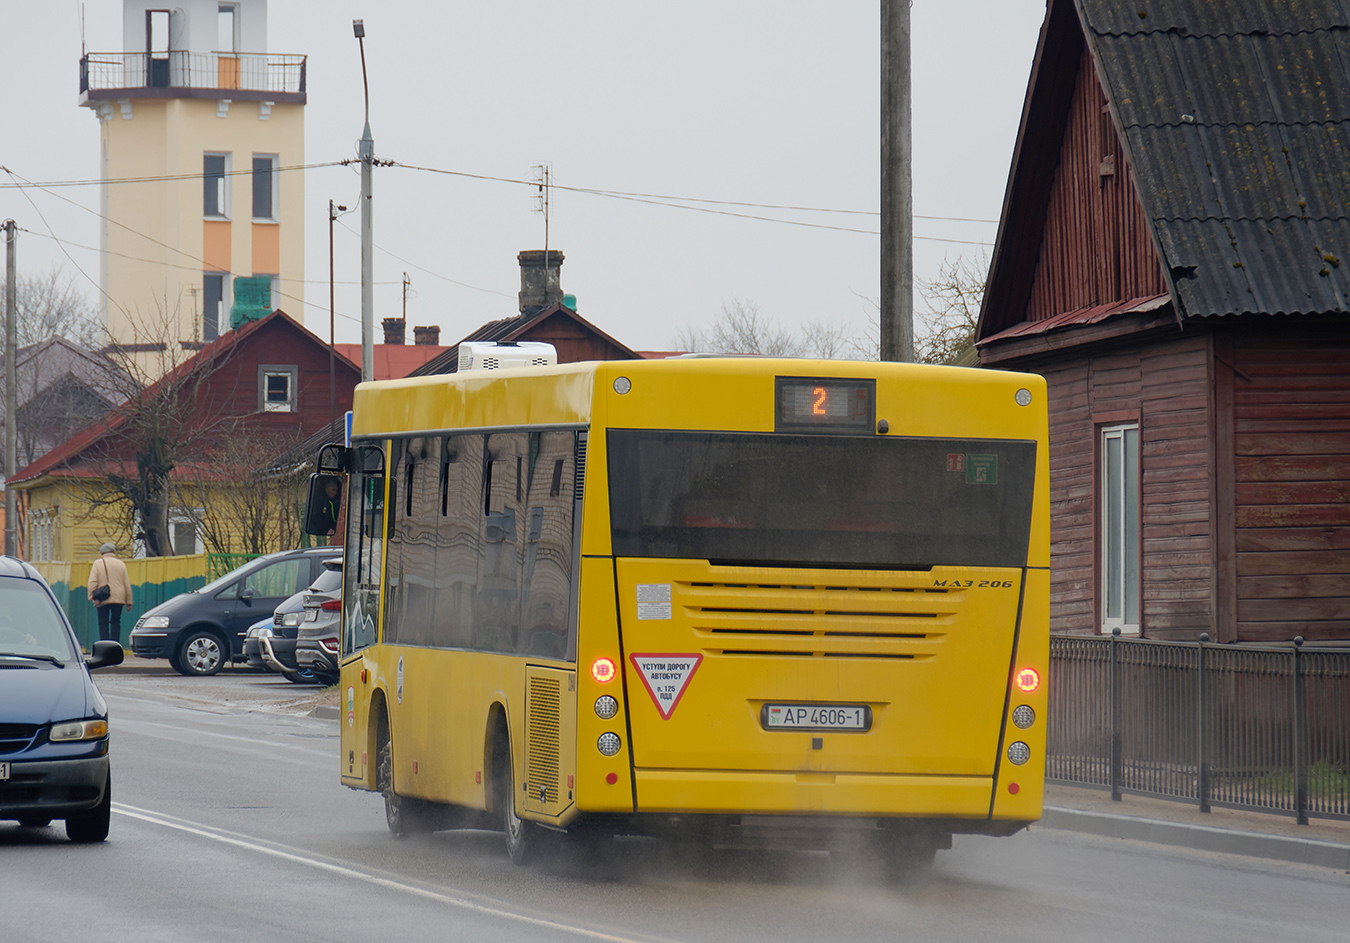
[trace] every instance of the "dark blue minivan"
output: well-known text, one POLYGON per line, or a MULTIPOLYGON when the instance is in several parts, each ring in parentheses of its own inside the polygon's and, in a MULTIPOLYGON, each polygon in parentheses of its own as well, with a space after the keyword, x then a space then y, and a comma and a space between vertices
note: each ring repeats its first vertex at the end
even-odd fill
POLYGON ((103 842, 109 831, 111 791, 107 705, 91 678, 90 670, 122 663, 125 652, 116 641, 95 641, 92 656, 85 658, 67 618, 40 574, 28 563, 0 555, 0 820, 17 820, 21 827, 44 827, 55 819, 65 819, 67 836, 74 842, 103 842))

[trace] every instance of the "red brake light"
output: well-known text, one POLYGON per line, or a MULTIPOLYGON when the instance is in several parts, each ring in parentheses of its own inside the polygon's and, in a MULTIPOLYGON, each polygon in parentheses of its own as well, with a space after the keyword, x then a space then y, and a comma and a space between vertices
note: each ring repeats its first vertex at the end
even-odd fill
POLYGON ((1034 668, 1023 668, 1018 671, 1014 678, 1014 682, 1017 688, 1023 692, 1030 693, 1036 690, 1040 684, 1040 675, 1034 668))
POLYGON ((604 656, 595 659, 591 667, 591 672, 595 681, 602 684, 612 681, 616 674, 616 668, 615 663, 610 659, 604 656))
POLYGON ((320 608, 325 611, 336 612, 341 610, 341 600, 336 599, 332 600, 328 600, 321 603, 320 608))

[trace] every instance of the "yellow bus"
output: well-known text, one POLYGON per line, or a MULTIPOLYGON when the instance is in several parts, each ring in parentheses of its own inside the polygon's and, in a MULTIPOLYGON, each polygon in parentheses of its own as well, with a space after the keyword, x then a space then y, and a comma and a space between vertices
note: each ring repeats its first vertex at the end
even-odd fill
POLYGON ((1000 371, 841 361, 686 357, 663 360, 581 363, 365 383, 356 388, 350 448, 326 447, 311 494, 333 473, 347 477, 341 653, 341 782, 383 794, 393 833, 463 826, 500 828, 517 864, 559 835, 647 834, 721 844, 790 833, 795 841, 863 842, 896 868, 925 863, 957 833, 1008 835, 1039 818, 1042 809, 1048 640, 1049 535, 1046 385, 1041 377, 1000 371))

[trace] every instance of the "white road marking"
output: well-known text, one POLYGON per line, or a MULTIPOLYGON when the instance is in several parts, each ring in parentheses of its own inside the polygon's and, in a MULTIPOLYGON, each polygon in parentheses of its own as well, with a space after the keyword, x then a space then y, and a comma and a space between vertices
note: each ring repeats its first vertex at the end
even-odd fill
POLYGON ((308 866, 386 889, 405 893, 483 915, 613 943, 674 943, 659 937, 625 937, 511 911, 499 906, 483 904, 361 871, 354 868, 321 860, 297 851, 274 847, 249 837, 120 803, 113 802, 112 811, 125 816, 291 862, 308 866))

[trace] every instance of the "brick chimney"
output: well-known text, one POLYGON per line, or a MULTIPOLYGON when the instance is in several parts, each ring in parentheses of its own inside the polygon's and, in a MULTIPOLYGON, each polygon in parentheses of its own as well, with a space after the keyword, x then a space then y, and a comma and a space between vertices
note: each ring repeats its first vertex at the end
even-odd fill
POLYGON ((414 326, 414 344, 420 346, 438 346, 440 329, 439 326, 414 326))
POLYGON ((404 345, 406 340, 406 321, 402 318, 384 318, 382 322, 384 334, 384 345, 404 345))
POLYGON ((560 287, 560 268, 565 258, 561 251, 549 250, 545 260, 545 250, 523 250, 518 255, 521 277, 521 289, 519 295, 519 307, 522 316, 536 313, 543 308, 563 300, 563 293, 560 287))

